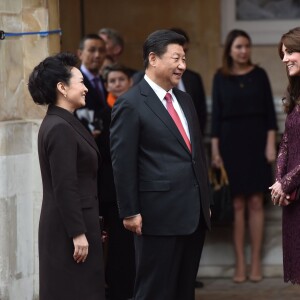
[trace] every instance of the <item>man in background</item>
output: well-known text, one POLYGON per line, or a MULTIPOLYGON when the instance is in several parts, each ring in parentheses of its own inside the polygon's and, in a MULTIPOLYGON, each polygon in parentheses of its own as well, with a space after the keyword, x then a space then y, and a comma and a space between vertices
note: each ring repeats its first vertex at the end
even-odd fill
MULTIPOLYGON (((120 58, 124 50, 125 45, 124 40, 121 34, 116 30, 112 28, 102 28, 98 31, 98 35, 104 40, 106 44, 106 48, 107 56, 108 56, 113 59, 113 63, 117 63, 116 62, 120 63, 120 58)), ((127 68, 130 72, 131 77, 136 71, 136 70, 127 67, 127 68)))
POLYGON ((121 55, 124 49, 124 42, 123 38, 120 33, 116 30, 112 28, 101 28, 98 33, 98 34, 105 42, 107 55, 109 55, 113 60, 113 62, 118 62, 121 55))
POLYGON ((80 69, 83 75, 85 86, 89 89, 85 99, 86 103, 86 106, 76 111, 76 115, 86 127, 93 135, 99 147, 100 135, 102 135, 106 128, 104 123, 105 119, 105 113, 107 106, 106 102, 107 92, 106 92, 103 80, 99 75, 99 70, 105 58, 106 50, 105 42, 96 34, 88 34, 83 37, 80 42, 78 51, 77 53, 81 63, 80 69))

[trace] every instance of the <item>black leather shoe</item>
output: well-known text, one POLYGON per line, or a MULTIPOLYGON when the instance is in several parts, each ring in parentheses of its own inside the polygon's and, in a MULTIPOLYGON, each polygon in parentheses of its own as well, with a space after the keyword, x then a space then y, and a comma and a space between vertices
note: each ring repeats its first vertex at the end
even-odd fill
POLYGON ((195 288, 203 288, 204 286, 203 282, 199 281, 196 280, 195 283, 195 288))

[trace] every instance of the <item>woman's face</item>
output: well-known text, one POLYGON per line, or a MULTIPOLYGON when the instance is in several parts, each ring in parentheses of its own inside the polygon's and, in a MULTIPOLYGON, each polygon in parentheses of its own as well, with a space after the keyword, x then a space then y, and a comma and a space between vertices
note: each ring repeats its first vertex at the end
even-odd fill
POLYGON ((234 64, 248 64, 250 59, 251 51, 251 47, 250 42, 246 37, 242 36, 237 36, 239 37, 236 37, 232 44, 230 51, 230 55, 232 59, 234 64))
POLYGON ((85 106, 85 97, 88 90, 84 84, 83 81, 83 76, 81 72, 75 67, 74 66, 71 70, 71 77, 68 85, 65 86, 66 93, 65 96, 67 102, 70 107, 71 108, 75 110, 76 109, 85 106))
POLYGON ((289 76, 300 76, 300 52, 294 52, 290 50, 283 44, 282 47, 283 58, 282 60, 283 62, 286 66, 289 76))

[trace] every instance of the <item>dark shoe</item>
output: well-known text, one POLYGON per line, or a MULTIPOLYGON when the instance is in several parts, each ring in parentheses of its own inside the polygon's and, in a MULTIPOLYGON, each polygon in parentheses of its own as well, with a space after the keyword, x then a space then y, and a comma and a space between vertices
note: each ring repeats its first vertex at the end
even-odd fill
POLYGON ((199 281, 196 280, 195 282, 195 286, 194 284, 195 288, 203 288, 204 286, 203 282, 199 281))

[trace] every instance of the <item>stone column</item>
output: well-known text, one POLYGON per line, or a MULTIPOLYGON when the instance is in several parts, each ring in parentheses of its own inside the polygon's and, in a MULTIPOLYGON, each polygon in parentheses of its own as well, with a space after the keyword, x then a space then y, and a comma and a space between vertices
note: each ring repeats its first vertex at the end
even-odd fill
MULTIPOLYGON (((35 65, 50 54, 59 52, 60 39, 59 35, 52 35, 44 38, 39 35, 26 35, 15 37, 8 37, 0 41, 0 59, 1 63, 0 74, 0 207, 0 300, 17 299, 27 300, 38 299, 38 260, 37 237, 39 216, 42 196, 41 182, 36 141, 40 122, 45 113, 45 108, 35 105, 31 99, 27 89, 28 76, 35 65)), ((14 33, 52 30, 59 29, 59 0, 42 1, 36 0, 14 0, 6 1, 0 0, 0 30, 14 33)))

